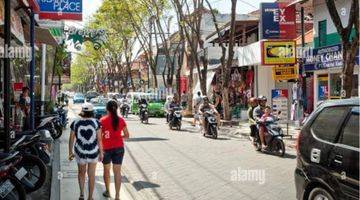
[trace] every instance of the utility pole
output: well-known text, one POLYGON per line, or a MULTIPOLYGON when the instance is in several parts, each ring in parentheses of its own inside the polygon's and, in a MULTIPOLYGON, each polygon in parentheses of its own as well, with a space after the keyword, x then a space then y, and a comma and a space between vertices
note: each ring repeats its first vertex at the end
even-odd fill
MULTIPOLYGON (((10 111, 11 113, 10 106, 10 81, 11 77, 10 70, 10 59, 8 55, 8 52, 5 52, 4 65, 4 72, 3 76, 4 84, 4 89, 3 93, 4 99, 4 123, 5 145, 5 151, 9 153, 10 145, 10 111)), ((5 0, 4 3, 4 49, 7 50, 9 46, 10 48, 11 42, 11 30, 10 26, 11 20, 11 1, 9 0, 5 0)))

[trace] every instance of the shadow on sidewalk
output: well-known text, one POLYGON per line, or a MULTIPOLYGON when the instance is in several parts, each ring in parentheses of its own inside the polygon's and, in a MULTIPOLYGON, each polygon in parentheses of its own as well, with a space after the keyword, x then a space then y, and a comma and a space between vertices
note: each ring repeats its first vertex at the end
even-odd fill
POLYGON ((165 138, 148 137, 138 137, 136 138, 130 138, 125 141, 128 142, 139 142, 154 141, 158 141, 169 140, 165 138))
POLYGON ((139 191, 143 189, 152 188, 156 188, 160 187, 160 185, 153 183, 145 181, 136 181, 132 183, 132 184, 137 191, 139 191))

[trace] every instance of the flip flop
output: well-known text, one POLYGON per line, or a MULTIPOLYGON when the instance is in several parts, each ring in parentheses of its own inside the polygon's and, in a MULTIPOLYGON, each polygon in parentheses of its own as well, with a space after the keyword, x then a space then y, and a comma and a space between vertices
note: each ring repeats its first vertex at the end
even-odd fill
POLYGON ((104 197, 109 198, 111 197, 109 191, 104 191, 103 194, 104 197))
POLYGON ((80 195, 79 200, 84 200, 84 195, 80 195))

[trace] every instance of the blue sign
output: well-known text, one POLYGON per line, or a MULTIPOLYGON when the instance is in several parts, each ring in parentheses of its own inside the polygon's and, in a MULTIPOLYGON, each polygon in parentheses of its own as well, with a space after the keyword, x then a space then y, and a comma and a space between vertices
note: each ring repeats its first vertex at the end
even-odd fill
POLYGON ((60 20, 82 20, 82 12, 83 8, 82 4, 82 0, 37 0, 40 8, 39 18, 41 19, 60 20))
MULTIPOLYGON (((341 43, 336 45, 329 46, 313 49, 307 52, 305 52, 305 57, 304 66, 306 71, 311 71, 315 70, 331 68, 338 67, 343 67, 343 62, 342 47, 341 43)), ((357 54, 355 63, 359 66, 359 48, 357 54)))

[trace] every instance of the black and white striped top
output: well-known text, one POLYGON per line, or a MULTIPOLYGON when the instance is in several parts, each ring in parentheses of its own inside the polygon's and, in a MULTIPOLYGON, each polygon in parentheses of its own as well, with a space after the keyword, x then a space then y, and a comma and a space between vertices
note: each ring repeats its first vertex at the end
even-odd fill
POLYGON ((93 118, 88 118, 90 119, 78 119, 72 122, 70 126, 71 130, 74 131, 76 139, 74 147, 74 154, 78 156, 80 159, 84 159, 89 161, 97 159, 99 151, 99 149, 97 139, 97 130, 99 130, 100 126, 100 124, 98 120, 93 118))

